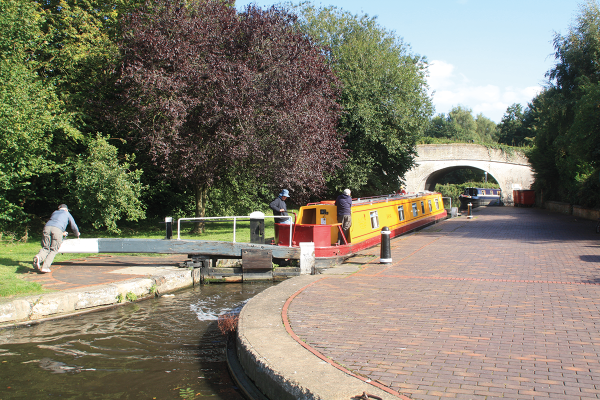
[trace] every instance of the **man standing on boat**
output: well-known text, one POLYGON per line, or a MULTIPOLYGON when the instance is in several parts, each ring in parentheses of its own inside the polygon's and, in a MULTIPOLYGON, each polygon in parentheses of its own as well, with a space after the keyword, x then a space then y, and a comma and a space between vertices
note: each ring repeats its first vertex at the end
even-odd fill
MULTIPOLYGON (((351 225, 352 225, 351 214, 352 201, 350 189, 345 189, 342 194, 338 196, 335 202, 337 209, 337 217, 338 223, 342 223, 341 227, 344 235, 347 241, 349 242, 349 233, 351 225)), ((337 245, 344 244, 343 239, 341 233, 338 232, 338 238, 337 245)))
MULTIPOLYGON (((287 211, 287 207, 285 201, 289 197, 289 193, 287 189, 283 189, 276 199, 271 202, 269 206, 273 211, 273 215, 278 216, 286 216, 288 215, 287 211)), ((291 218, 276 218, 275 221, 276 223, 287 224, 291 224, 291 218)))

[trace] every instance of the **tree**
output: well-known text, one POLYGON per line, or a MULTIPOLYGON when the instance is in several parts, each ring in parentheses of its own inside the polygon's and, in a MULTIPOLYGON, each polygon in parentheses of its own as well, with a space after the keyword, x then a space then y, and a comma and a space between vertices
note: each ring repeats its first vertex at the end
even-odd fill
POLYGON ((339 101, 344 111, 338 127, 339 132, 347 133, 345 148, 349 151, 349 158, 345 161, 343 170, 330 180, 331 190, 337 192, 346 187, 351 188, 358 196, 387 193, 397 190, 405 173, 413 166, 416 139, 425 127, 433 110, 426 83, 427 63, 425 58, 412 54, 409 47, 393 32, 388 31, 379 25, 376 19, 365 15, 354 15, 334 7, 316 9, 311 6, 301 6, 295 9, 301 14, 300 27, 305 33, 327 49, 326 55, 329 63, 342 83, 342 91, 339 101))
POLYGON ((545 199, 552 199, 576 203, 592 207, 600 206, 600 185, 598 185, 600 142, 597 122, 599 118, 598 101, 598 86, 600 82, 600 8, 595 1, 588 1, 581 9, 580 13, 566 35, 556 34, 554 40, 556 65, 546 74, 549 80, 547 88, 535 98, 530 108, 530 114, 526 119, 528 129, 535 133, 534 147, 529 158, 535 172, 535 188, 544 192, 545 199))
POLYGON ((517 146, 530 143, 529 132, 526 122, 526 115, 527 111, 524 112, 522 106, 516 103, 508 107, 498 127, 499 132, 498 137, 498 142, 510 145, 517 146))
POLYGON ((495 123, 481 113, 477 115, 475 120, 476 124, 476 131, 480 139, 484 143, 491 143, 496 142, 497 134, 497 127, 495 123))
POLYGON ((452 124, 457 139, 463 141, 472 142, 479 141, 480 137, 477 133, 477 125, 472 114, 472 110, 461 106, 457 106, 452 108, 448 115, 448 121, 452 124))
POLYGON ((135 157, 133 155, 124 157, 123 161, 119 163, 117 148, 109 144, 106 138, 99 135, 88 145, 88 154, 84 157, 79 157, 73 168, 68 181, 74 180, 75 184, 72 189, 73 200, 77 205, 81 221, 90 223, 96 229, 106 227, 109 232, 120 233, 117 223, 124 218, 130 221, 136 221, 145 217, 144 208, 139 199, 143 188, 140 182, 141 170, 130 170, 135 157))
POLYGON ((496 127, 493 122, 480 113, 475 120, 472 114, 472 110, 461 106, 456 106, 449 112, 447 116, 443 113, 437 115, 436 117, 432 118, 423 135, 425 137, 439 138, 464 142, 469 142, 486 143, 493 142, 496 134, 496 127))
POLYGON ((324 191, 326 184, 325 177, 338 167, 345 154, 341 147, 343 138, 335 130, 341 108, 336 104, 338 82, 325 62, 321 49, 294 28, 295 17, 277 8, 265 10, 250 5, 239 15, 230 1, 205 0, 184 4, 168 1, 151 3, 128 15, 124 20, 121 50, 124 58, 119 86, 129 113, 123 116, 130 121, 140 144, 146 147, 154 163, 161 167, 165 175, 195 189, 196 217, 204 216, 208 189, 232 171, 239 170, 249 179, 267 183, 271 187, 289 187, 299 200, 324 191))
POLYGON ((62 112, 62 106, 52 86, 43 81, 36 72, 39 63, 35 54, 46 45, 41 28, 44 16, 36 8, 35 4, 25 0, 7 0, 0 2, 0 79, 0 193, 0 225, 14 224, 26 224, 33 216, 27 214, 26 204, 41 196, 34 190, 34 183, 37 176, 57 170, 59 164, 54 157, 52 145, 56 135, 74 131, 69 124, 69 120, 62 112))

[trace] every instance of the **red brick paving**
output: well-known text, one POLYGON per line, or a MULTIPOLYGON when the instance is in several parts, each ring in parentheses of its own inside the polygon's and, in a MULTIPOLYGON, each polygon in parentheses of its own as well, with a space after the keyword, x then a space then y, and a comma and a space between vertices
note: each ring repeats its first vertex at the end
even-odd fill
POLYGON ((45 274, 38 273, 32 269, 24 278, 31 281, 39 282, 45 289, 56 290, 65 290, 111 283, 146 276, 146 271, 138 274, 129 274, 115 273, 114 271, 129 267, 170 266, 176 265, 188 259, 187 255, 159 256, 131 256, 102 254, 95 256, 54 263, 51 267, 51 273, 45 274))
POLYGON ((358 272, 348 277, 328 276, 303 290, 289 305, 288 315, 293 332, 319 352, 350 371, 376 381, 413 399, 600 399, 600 236, 594 233, 595 223, 540 210, 509 207, 479 209, 471 221, 463 217, 446 221, 415 234, 392 240, 392 264, 378 264, 379 248, 363 253, 376 256, 358 272))

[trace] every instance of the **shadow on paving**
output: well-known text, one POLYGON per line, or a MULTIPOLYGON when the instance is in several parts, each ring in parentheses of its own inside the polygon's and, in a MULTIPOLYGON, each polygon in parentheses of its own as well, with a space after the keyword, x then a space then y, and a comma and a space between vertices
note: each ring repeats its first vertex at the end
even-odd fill
POLYGON ((517 208, 508 206, 494 207, 490 206, 476 209, 473 214, 474 220, 479 223, 470 225, 465 213, 461 218, 447 220, 463 225, 456 228, 452 233, 454 237, 467 239, 472 238, 484 239, 488 237, 494 240, 518 240, 528 243, 575 241, 588 240, 597 240, 600 246, 600 236, 595 233, 596 221, 577 218, 572 216, 560 214, 537 208, 517 208), (499 236, 497 230, 502 230, 504 234, 499 236))

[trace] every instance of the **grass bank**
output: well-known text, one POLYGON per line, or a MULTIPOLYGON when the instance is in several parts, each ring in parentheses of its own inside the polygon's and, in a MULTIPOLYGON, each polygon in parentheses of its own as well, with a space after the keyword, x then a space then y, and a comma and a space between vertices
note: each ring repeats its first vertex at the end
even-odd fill
MULTIPOLYGON (((33 272, 32 261, 40 248, 41 232, 40 233, 19 239, 10 234, 5 233, 0 235, 0 297, 10 297, 37 294, 47 292, 40 284, 23 279, 26 274, 33 272)), ((85 227, 80 227, 82 231, 82 238, 134 238, 161 239, 165 238, 164 225, 157 223, 153 225, 144 224, 128 226, 122 229, 122 235, 110 235, 102 231, 86 231, 85 227)), ((204 235, 193 235, 189 233, 192 223, 181 224, 181 239, 233 241, 233 220, 218 220, 216 221, 207 221, 204 235)), ((250 242, 249 220, 236 222, 236 242, 250 242)), ((54 263, 90 256, 92 254, 57 254, 54 263)), ((265 218, 265 237, 271 239, 274 235, 274 226, 273 219, 265 218)), ((177 226, 176 221, 173 227, 173 240, 177 239, 177 226)))

